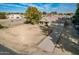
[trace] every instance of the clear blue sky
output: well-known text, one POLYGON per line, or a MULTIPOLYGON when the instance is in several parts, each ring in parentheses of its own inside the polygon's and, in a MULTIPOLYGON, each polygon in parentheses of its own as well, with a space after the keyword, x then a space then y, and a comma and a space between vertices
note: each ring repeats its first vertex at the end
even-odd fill
POLYGON ((0 3, 0 12, 17 12, 22 13, 26 11, 29 6, 32 6, 37 8, 41 11, 49 12, 56 11, 60 13, 62 12, 63 13, 71 12, 75 12, 76 8, 76 4, 74 3, 0 3))

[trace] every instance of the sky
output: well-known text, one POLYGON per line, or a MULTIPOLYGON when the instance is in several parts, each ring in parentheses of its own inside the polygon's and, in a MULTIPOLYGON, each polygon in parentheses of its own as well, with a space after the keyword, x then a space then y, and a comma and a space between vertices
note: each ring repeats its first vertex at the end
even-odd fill
POLYGON ((29 6, 35 7, 38 8, 39 11, 43 12, 44 11, 48 13, 52 12, 53 11, 54 12, 55 11, 59 13, 66 13, 70 12, 74 13, 76 10, 76 4, 74 3, 0 3, 0 12, 15 12, 16 14, 16 12, 20 13, 24 13, 27 9, 29 6))

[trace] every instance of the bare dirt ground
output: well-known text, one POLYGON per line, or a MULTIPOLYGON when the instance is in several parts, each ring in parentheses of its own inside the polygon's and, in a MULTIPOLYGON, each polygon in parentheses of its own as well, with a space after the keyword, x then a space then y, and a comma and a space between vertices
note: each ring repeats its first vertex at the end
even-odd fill
POLYGON ((0 36, 0 43, 3 45, 8 47, 14 51, 19 52, 17 53, 21 53, 25 54, 23 53, 27 54, 28 51, 34 51, 37 49, 33 47, 33 48, 31 47, 36 45, 34 44, 38 44, 36 43, 40 42, 40 39, 41 41, 43 37, 44 39, 45 35, 44 36, 42 32, 39 27, 40 26, 35 25, 25 24, 22 25, 16 26, 11 28, 5 29, 1 29, 0 32, 1 33, 0 36))

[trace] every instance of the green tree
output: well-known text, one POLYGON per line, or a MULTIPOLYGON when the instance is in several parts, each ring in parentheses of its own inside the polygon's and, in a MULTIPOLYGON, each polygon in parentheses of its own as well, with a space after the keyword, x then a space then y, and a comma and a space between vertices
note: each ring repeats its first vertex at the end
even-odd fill
POLYGON ((73 15, 74 20, 71 21, 75 24, 78 24, 79 22, 79 4, 78 2, 77 7, 74 17, 73 15))
POLYGON ((29 22, 33 24, 38 23, 41 18, 41 14, 36 7, 28 7, 28 9, 26 11, 25 15, 29 22))
POLYGON ((79 22, 79 4, 77 4, 77 9, 75 13, 75 20, 79 22))

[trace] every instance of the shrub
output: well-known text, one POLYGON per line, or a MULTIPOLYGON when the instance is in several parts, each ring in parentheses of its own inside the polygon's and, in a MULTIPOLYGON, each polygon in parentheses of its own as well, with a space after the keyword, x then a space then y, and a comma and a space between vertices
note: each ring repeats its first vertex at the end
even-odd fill
POLYGON ((6 19, 6 16, 4 12, 0 12, 0 19, 6 19))
POLYGON ((0 24, 0 29, 3 28, 5 27, 0 24))

